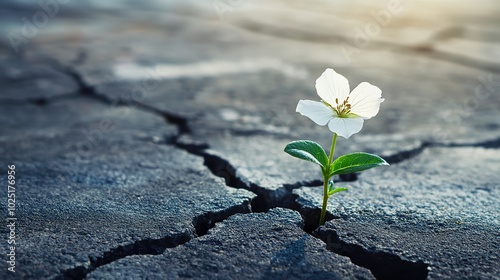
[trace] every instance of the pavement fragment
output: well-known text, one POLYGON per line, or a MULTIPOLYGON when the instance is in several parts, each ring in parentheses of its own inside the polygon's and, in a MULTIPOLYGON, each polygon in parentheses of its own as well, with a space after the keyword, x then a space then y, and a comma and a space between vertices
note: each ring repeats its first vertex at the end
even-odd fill
POLYGON ((356 279, 374 279, 368 270, 353 265, 348 258, 337 255, 327 250, 323 242, 303 232, 300 227, 301 217, 297 212, 279 208, 271 210, 267 213, 256 213, 241 215, 235 215, 218 224, 205 235, 176 248, 168 249, 161 255, 153 256, 135 256, 126 258, 100 268, 90 273, 88 279, 112 279, 118 276, 124 279, 151 278, 158 278, 179 279, 190 277, 201 279, 232 279, 236 278, 251 279, 356 279))

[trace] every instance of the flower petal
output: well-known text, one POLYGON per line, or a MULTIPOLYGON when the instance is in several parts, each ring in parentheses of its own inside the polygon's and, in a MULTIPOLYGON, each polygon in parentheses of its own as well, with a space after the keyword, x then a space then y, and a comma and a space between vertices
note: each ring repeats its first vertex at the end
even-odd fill
POLYGON ((295 111, 309 118, 317 124, 323 126, 327 124, 329 120, 333 118, 334 114, 333 110, 321 102, 314 101, 310 100, 300 100, 295 111))
POLYGON ((361 118, 332 118, 328 124, 329 129, 333 132, 347 139, 352 135, 360 131, 362 128, 364 120, 361 118))
POLYGON ((349 102, 351 105, 351 112, 365 119, 368 119, 375 116, 378 112, 380 107, 380 103, 384 101, 382 97, 382 91, 377 87, 367 82, 362 82, 353 90, 349 96, 349 102))
POLYGON ((348 80, 343 76, 337 73, 332 69, 328 67, 316 81, 316 87, 317 93, 321 98, 324 101, 330 104, 331 106, 336 107, 335 99, 338 98, 339 103, 346 99, 349 94, 350 89, 348 80))

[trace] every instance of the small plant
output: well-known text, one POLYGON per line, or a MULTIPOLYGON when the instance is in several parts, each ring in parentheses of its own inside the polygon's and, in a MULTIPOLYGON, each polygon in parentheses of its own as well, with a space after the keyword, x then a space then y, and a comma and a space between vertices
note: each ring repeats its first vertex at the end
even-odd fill
POLYGON ((325 221, 326 209, 328 198, 338 192, 347 191, 347 188, 341 187, 334 188, 334 183, 330 178, 334 175, 346 174, 363 171, 378 166, 389 165, 385 160, 376 155, 360 152, 343 155, 334 160, 335 147, 338 135, 347 139, 352 135, 360 131, 363 125, 364 120, 372 118, 378 113, 380 105, 384 100, 381 96, 382 92, 379 88, 366 82, 360 83, 351 93, 348 80, 328 67, 316 81, 316 90, 322 101, 300 100, 295 111, 307 117, 320 126, 327 126, 334 133, 328 157, 325 151, 318 143, 308 140, 300 140, 291 142, 285 147, 284 151, 294 157, 315 163, 320 166, 324 180, 323 191, 323 202, 319 224, 323 225, 325 221))

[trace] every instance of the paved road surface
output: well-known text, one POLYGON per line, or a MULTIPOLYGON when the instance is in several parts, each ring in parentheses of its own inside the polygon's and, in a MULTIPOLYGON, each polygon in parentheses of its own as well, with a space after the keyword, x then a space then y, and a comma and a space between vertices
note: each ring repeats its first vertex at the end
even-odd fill
POLYGON ((2 228, 0 279, 237 279, 496 279, 500 273, 500 173, 500 7, 496 1, 369 1, 230 1, 216 0, 203 3, 193 1, 113 2, 41 1, 47 5, 26 1, 3 1, 0 5, 0 153, 3 213, 8 220, 2 228), (334 179, 351 190, 331 198, 327 224, 317 229, 322 179, 316 167, 290 157, 282 151, 288 141, 309 138, 328 146, 331 132, 294 112, 298 99, 317 99, 313 81, 329 66, 348 78, 352 87, 365 80, 382 88, 385 100, 378 116, 366 122, 362 132, 338 143, 338 154, 360 151, 381 154, 392 166, 334 179), (15 209, 8 213, 8 165, 15 165, 15 209), (15 253, 15 273, 9 271, 8 254, 15 253), (16 243, 13 250, 7 245, 9 234, 16 243))

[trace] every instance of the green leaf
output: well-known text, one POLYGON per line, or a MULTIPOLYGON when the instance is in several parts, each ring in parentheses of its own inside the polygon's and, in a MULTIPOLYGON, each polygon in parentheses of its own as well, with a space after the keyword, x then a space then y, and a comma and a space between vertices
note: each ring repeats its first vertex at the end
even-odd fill
POLYGON ((332 164, 330 171, 330 176, 334 175, 351 173, 358 172, 379 166, 389 165, 385 160, 380 157, 376 155, 360 152, 339 156, 332 164))
POLYGON ((348 189, 344 187, 337 187, 339 188, 332 189, 328 192, 328 196, 330 196, 336 193, 344 191, 348 191, 348 189))
POLYGON ((284 151, 294 157, 315 163, 321 166, 323 170, 326 170, 328 163, 328 158, 323 148, 317 143, 313 141, 307 140, 299 140, 297 141, 292 141, 285 147, 284 151))
POLYGON ((329 180, 328 185, 328 192, 329 192, 333 190, 334 182, 333 180, 329 180))
POLYGON ((348 189, 344 187, 339 187, 334 189, 334 184, 333 180, 330 180, 329 182, 328 193, 328 197, 336 193, 344 191, 347 191, 348 189))

